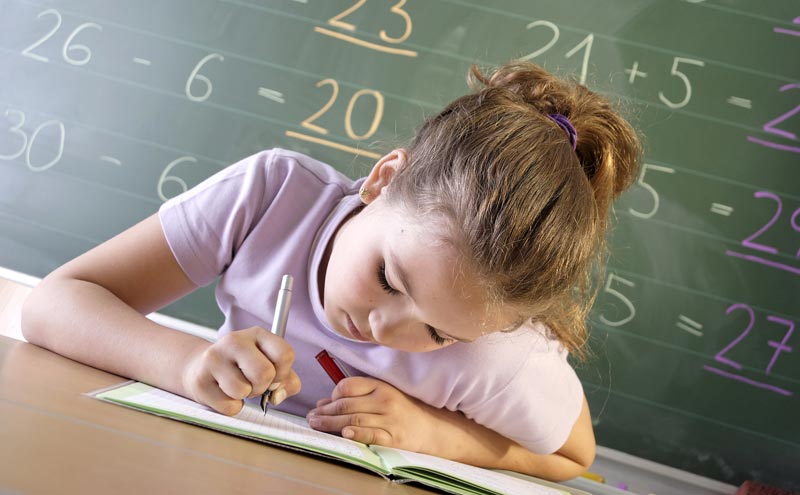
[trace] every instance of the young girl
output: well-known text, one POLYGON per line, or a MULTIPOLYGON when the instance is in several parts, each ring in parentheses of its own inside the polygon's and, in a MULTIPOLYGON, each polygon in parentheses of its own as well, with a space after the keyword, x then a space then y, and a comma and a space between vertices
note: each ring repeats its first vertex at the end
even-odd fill
POLYGON ((484 467, 507 469, 551 479, 579 476, 593 461, 595 446, 589 411, 580 383, 566 360, 568 351, 580 351, 586 339, 584 319, 593 298, 589 277, 601 260, 609 206, 635 177, 640 150, 635 132, 603 99, 582 86, 559 80, 532 63, 514 62, 485 77, 473 67, 470 78, 476 92, 459 98, 423 125, 408 149, 395 149, 379 160, 368 176, 355 182, 309 157, 283 150, 265 151, 237 163, 162 206, 160 212, 53 272, 36 288, 24 307, 23 328, 27 340, 82 362, 180 394, 230 416, 268 390, 277 409, 307 416, 312 427, 364 442, 427 453, 484 467), (143 316, 218 278, 217 300, 226 318, 215 343, 164 328, 143 316), (294 294, 285 341, 268 332, 281 274, 294 275, 294 294), (337 358, 351 375, 335 387, 313 357, 324 348, 337 358))

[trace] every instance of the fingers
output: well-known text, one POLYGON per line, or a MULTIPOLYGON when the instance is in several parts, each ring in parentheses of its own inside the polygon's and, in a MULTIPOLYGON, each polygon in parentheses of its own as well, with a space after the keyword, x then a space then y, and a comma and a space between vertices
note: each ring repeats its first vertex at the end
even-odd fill
MULTIPOLYGON (((322 399, 317 402, 316 408, 310 411, 308 415, 327 416, 346 416, 359 413, 386 414, 391 404, 380 393, 381 381, 365 377, 350 377, 341 381, 334 389, 330 399, 322 399)), ((357 425, 359 423, 348 423, 357 425)))
POLYGON ((343 437, 363 443, 373 445, 380 445, 388 447, 393 447, 394 441, 391 435, 387 430, 380 428, 351 427, 343 428, 342 433, 343 437))
POLYGON ((203 389, 201 398, 199 400, 221 414, 232 416, 238 414, 242 409, 244 405, 243 401, 239 399, 233 399, 226 394, 218 387, 211 386, 203 389))
POLYGON ((340 433, 344 437, 364 443, 388 446, 393 446, 393 439, 391 434, 384 424, 386 420, 386 416, 379 414, 359 413, 331 416, 318 414, 312 411, 307 418, 310 426, 316 430, 336 433, 340 433))
POLYGON ((357 377, 349 377, 344 379, 337 384, 332 394, 332 400, 336 400, 341 398, 350 397, 366 396, 375 393, 378 389, 382 382, 372 378, 356 376, 357 377))
POLYGON ((419 410, 413 400, 389 384, 373 378, 363 377, 351 377, 343 380, 335 387, 331 398, 319 400, 315 408, 308 412, 307 419, 311 427, 321 431, 340 433, 343 437, 369 444, 416 449, 413 439, 414 432, 418 431, 419 410))
POLYGON ((310 426, 316 430, 336 433, 340 433, 343 437, 367 444, 380 445, 389 447, 394 446, 394 439, 385 423, 387 419, 385 415, 365 413, 361 412, 357 413, 340 415, 322 415, 312 410, 307 417, 310 426))
POLYGON ((291 378, 293 372, 291 368, 295 359, 294 349, 283 339, 261 328, 246 329, 245 332, 252 332, 255 338, 254 342, 261 356, 269 362, 272 367, 269 371, 270 376, 253 376, 257 383, 267 382, 267 386, 273 383, 281 384, 291 378))
POLYGON ((294 361, 294 352, 291 346, 284 340, 259 327, 253 327, 248 329, 233 332, 223 337, 205 350, 195 363, 188 367, 192 384, 190 388, 195 399, 210 406, 221 413, 230 415, 238 413, 243 406, 242 400, 249 397, 259 397, 268 389, 273 391, 271 401, 275 406, 286 398, 299 392, 301 387, 300 379, 291 367, 294 361))
POLYGON ((316 407, 309 412, 307 419, 312 428, 322 431, 341 433, 343 437, 366 443, 379 445, 392 446, 393 442, 392 434, 386 424, 388 418, 387 414, 390 403, 386 400, 382 400, 380 389, 380 381, 364 377, 351 377, 341 381, 333 391, 332 398, 319 400, 316 407))
POLYGON ((292 370, 290 370, 289 376, 279 383, 275 380, 269 388, 274 388, 270 398, 270 403, 275 406, 279 405, 284 400, 289 397, 298 393, 301 389, 301 383, 298 375, 292 370))

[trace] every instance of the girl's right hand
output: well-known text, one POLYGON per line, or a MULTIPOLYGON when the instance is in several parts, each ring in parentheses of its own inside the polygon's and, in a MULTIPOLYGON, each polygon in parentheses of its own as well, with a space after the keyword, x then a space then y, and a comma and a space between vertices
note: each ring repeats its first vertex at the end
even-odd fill
POLYGON ((260 327, 252 327, 246 329, 229 333, 211 345, 202 347, 192 353, 184 369, 182 379, 184 389, 194 401, 207 405, 222 414, 231 416, 237 414, 243 407, 243 399, 260 396, 270 388, 274 388, 270 400, 275 406, 288 397, 298 393, 301 387, 300 379, 291 367, 294 360, 294 350, 285 340, 260 327))

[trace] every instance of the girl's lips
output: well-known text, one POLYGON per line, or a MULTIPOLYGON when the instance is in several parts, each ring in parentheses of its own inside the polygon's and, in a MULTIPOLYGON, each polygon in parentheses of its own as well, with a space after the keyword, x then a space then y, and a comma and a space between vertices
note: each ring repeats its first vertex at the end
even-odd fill
POLYGON ((347 325, 347 330, 351 333, 352 337, 360 341, 369 341, 362 334, 355 325, 349 315, 346 315, 347 325))

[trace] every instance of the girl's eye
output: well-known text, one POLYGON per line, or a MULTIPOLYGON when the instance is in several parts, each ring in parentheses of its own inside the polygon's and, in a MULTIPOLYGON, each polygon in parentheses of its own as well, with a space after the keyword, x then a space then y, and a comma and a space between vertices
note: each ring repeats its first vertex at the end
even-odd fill
POLYGON ((389 283, 386 277, 385 268, 385 262, 381 261, 378 267, 377 272, 377 276, 380 284, 385 291, 390 294, 396 294, 400 292, 392 287, 389 283))
POLYGON ((453 339, 443 337, 438 334, 434 328, 429 325, 425 325, 432 339, 436 344, 441 346, 452 341, 453 339))
MULTIPOLYGON (((377 270, 377 277, 380 284, 385 291, 390 294, 399 294, 399 291, 390 285, 387 279, 385 271, 385 262, 381 261, 377 270)), ((453 339, 440 336, 432 326, 426 324, 426 328, 431 338, 436 344, 441 346, 453 341, 453 339)))

